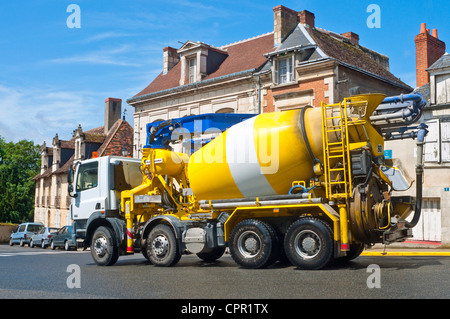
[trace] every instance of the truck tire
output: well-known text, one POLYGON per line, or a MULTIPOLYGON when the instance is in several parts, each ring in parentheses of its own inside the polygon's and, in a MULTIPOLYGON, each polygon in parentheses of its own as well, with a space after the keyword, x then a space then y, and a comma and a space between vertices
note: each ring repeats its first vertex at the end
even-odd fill
POLYGON ((350 261, 358 257, 364 250, 364 248, 365 248, 363 243, 354 243, 350 244, 350 250, 348 251, 347 252, 346 256, 337 258, 335 261, 338 264, 345 263, 350 261))
POLYGON ((214 247, 216 248, 209 249, 196 254, 199 258, 208 263, 213 262, 220 258, 225 252, 225 247, 214 247))
POLYGON ((299 268, 311 270, 316 269, 320 269, 324 267, 332 260, 333 254, 333 238, 330 226, 325 222, 319 219, 310 217, 305 217, 294 222, 289 228, 285 236, 284 247, 286 255, 291 263, 299 268))
POLYGON ((174 232, 170 226, 163 224, 159 224, 153 228, 150 232, 146 241, 146 245, 147 253, 149 260, 153 265, 163 267, 167 267, 174 266, 181 259, 181 255, 177 239, 175 236, 174 232))
POLYGON ((91 254, 93 258, 97 265, 104 266, 108 266, 113 265, 117 262, 119 255, 118 247, 116 243, 115 236, 113 231, 110 227, 101 226, 96 229, 92 238, 91 243, 91 254))
POLYGON ((229 247, 230 249, 230 253, 235 262, 241 266, 247 268, 255 269, 264 268, 274 263, 278 257, 279 245, 275 231, 272 226, 262 221, 254 219, 249 219, 241 222, 235 226, 231 234, 229 247))

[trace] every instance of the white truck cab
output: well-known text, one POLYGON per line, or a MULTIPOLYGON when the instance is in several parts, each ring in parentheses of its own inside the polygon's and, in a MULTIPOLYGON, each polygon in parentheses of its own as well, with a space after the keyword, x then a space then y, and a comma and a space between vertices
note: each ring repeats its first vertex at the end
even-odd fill
POLYGON ((69 194, 72 198, 70 208, 71 215, 74 222, 74 233, 77 241, 81 242, 86 239, 87 231, 90 220, 96 220, 96 223, 103 222, 110 224, 112 221, 107 218, 119 218, 120 208, 121 191, 130 189, 142 184, 142 176, 140 169, 141 160, 132 158, 113 156, 105 156, 76 162, 70 170, 68 175, 69 189, 69 194))

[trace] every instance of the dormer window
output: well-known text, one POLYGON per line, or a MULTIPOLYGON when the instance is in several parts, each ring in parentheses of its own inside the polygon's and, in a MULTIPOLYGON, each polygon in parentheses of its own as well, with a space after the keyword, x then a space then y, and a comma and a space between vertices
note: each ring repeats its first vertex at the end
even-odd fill
POLYGON ((181 66, 181 71, 179 85, 185 85, 201 81, 210 74, 216 70, 229 54, 221 49, 213 47, 204 43, 199 42, 187 41, 177 52, 180 58, 181 66))
POLYGON ((294 55, 288 55, 290 56, 281 57, 274 59, 274 80, 275 84, 284 84, 289 83, 294 81, 294 55))
POLYGON ((188 71, 189 83, 193 83, 197 81, 197 58, 195 57, 188 59, 188 71))

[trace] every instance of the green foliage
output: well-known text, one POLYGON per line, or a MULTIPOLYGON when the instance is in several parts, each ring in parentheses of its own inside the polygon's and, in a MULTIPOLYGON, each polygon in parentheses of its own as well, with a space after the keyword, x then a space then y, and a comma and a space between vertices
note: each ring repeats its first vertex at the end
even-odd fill
POLYGON ((18 223, 26 221, 31 221, 33 218, 34 206, 35 182, 31 179, 38 174, 40 169, 40 149, 39 145, 34 145, 33 141, 22 140, 16 143, 10 142, 6 142, 0 135, 0 222, 7 222, 18 223))

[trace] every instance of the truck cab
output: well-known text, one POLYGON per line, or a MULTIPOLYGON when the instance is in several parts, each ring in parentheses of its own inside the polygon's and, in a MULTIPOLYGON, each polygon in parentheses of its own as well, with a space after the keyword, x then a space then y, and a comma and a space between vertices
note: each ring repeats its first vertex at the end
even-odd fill
POLYGON ((76 162, 69 171, 68 177, 69 187, 68 185, 69 194, 72 198, 70 208, 71 215, 73 220, 73 233, 77 242, 84 242, 86 239, 87 231, 91 220, 98 221, 96 217, 100 217, 102 222, 109 224, 111 219, 119 217, 120 207, 121 191, 136 187, 142 183, 142 175, 139 168, 142 161, 138 159, 114 156, 104 156, 76 162))

